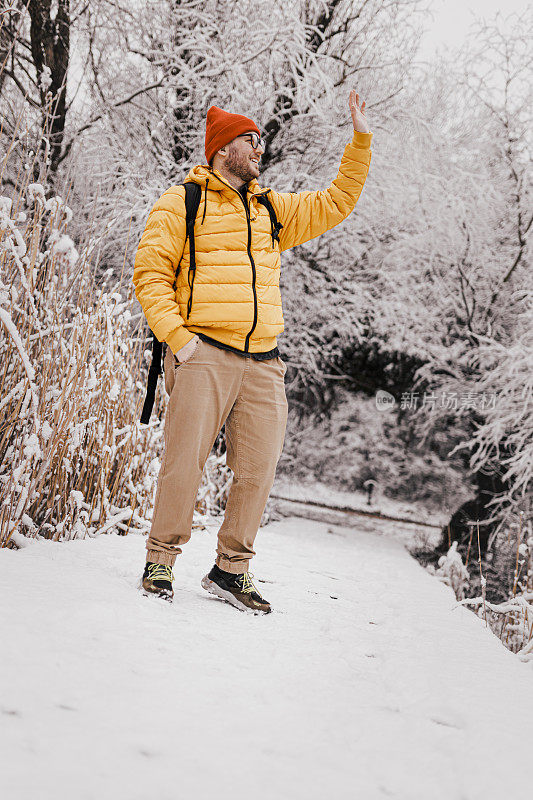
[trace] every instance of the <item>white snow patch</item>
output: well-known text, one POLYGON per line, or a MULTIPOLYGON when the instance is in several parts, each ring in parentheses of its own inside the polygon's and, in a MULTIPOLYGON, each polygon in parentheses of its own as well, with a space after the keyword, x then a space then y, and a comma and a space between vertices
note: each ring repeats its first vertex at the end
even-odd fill
POLYGON ((113 403, 117 401, 120 395, 120 387, 118 383, 114 382, 109 391, 109 400, 113 403))
POLYGON ((9 216, 11 214, 12 204, 12 199, 6 196, 0 196, 0 216, 3 215, 9 216))
POLYGON ((53 430, 47 420, 45 420, 42 425, 41 432, 42 437, 44 441, 48 441, 52 435, 53 434, 53 430))
POLYGON ((67 234, 60 234, 57 230, 53 230, 49 238, 50 248, 51 254, 62 259, 71 267, 75 265, 79 257, 78 252, 75 247, 73 240, 67 234))
POLYGON ((36 433, 33 433, 26 437, 24 448, 23 447, 24 456, 28 459, 35 457, 40 458, 42 454, 41 455, 41 450, 38 437, 36 433))
POLYGON ((51 85, 52 84, 52 80, 50 67, 44 65, 41 73, 39 83, 39 87, 42 91, 46 93, 51 85))
POLYGON ((0 702, 0 750, 3 759, 0 794, 20 800, 140 800, 147 797, 229 800, 242 790, 257 800, 321 800, 328 797, 411 800, 492 800, 526 797, 530 774, 530 721, 533 717, 533 672, 500 644, 475 615, 456 604, 452 591, 422 569, 396 540, 306 520, 287 519, 260 529, 253 567, 259 590, 273 603, 274 612, 264 618, 243 614, 202 590, 199 582, 213 563, 217 531, 195 532, 175 565, 174 604, 143 597, 137 588, 145 557, 145 537, 108 535, 64 543, 33 541, 21 551, 0 550, 0 641, 6 643, 0 662, 0 679, 6 690, 0 702))
POLYGON ((41 184, 33 183, 28 185, 26 192, 27 196, 29 202, 38 202, 45 203, 45 192, 44 188, 41 184))

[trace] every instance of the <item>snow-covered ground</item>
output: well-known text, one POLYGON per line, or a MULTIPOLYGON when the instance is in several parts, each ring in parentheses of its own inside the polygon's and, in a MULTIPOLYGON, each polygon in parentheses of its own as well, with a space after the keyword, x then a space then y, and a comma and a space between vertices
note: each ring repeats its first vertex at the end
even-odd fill
POLYGON ((176 567, 174 605, 143 597, 136 589, 144 560, 144 538, 109 535, 68 543, 32 542, 20 551, 0 550, 1 622, 0 795, 11 800, 168 800, 247 797, 256 800, 316 800, 325 798, 427 800, 519 800, 530 796, 531 722, 533 718, 533 669, 514 658, 471 612, 456 606, 451 590, 426 573, 395 539, 292 517, 261 529, 253 572, 264 581, 258 587, 277 610, 267 617, 246 616, 202 591, 199 581, 214 559, 215 531, 196 532, 176 567))

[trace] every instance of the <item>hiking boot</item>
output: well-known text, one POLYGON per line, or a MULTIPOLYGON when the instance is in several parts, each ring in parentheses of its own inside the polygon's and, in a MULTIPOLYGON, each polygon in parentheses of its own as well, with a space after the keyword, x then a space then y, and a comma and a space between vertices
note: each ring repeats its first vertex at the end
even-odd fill
POLYGON ((242 611, 257 614, 266 614, 272 611, 270 604, 262 598, 251 580, 253 576, 249 573, 234 574, 223 571, 215 564, 209 573, 201 581, 202 587, 210 593, 224 600, 242 611))
POLYGON ((154 594, 170 602, 173 598, 172 582, 174 579, 171 566, 156 563, 147 562, 145 568, 142 579, 142 587, 147 594, 154 594))

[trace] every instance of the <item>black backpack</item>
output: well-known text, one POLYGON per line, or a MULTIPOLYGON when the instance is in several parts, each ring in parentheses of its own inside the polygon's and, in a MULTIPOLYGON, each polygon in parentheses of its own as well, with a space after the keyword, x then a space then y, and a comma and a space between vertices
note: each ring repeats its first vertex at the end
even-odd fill
MULTIPOLYGON (((192 301, 192 290, 196 268, 194 227, 201 197, 201 186, 193 182, 185 182, 183 185, 185 189, 186 233, 185 243, 189 238, 190 262, 188 276, 188 283, 191 290, 188 307, 188 315, 192 301)), ((152 331, 152 361, 149 369, 146 393, 140 420, 142 424, 148 424, 154 404, 158 379, 162 371, 163 352, 164 344, 158 340, 152 331)), ((257 196, 258 201, 265 206, 269 213, 271 224, 272 244, 279 240, 279 233, 283 226, 278 222, 275 211, 267 194, 257 196)), ((181 262, 181 258, 176 271, 175 282, 176 282, 181 262)))

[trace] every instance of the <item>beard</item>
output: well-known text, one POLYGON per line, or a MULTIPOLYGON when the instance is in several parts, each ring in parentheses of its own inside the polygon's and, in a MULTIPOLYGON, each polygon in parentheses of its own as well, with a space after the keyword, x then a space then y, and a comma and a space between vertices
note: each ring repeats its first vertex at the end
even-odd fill
MULTIPOLYGON (((226 168, 234 174, 234 175, 245 183, 249 182, 258 176, 248 156, 239 152, 236 147, 230 145, 225 164, 226 168)), ((257 164, 257 172, 260 170, 257 164)))

